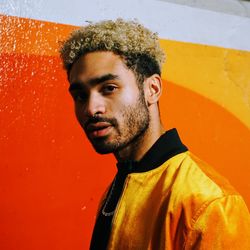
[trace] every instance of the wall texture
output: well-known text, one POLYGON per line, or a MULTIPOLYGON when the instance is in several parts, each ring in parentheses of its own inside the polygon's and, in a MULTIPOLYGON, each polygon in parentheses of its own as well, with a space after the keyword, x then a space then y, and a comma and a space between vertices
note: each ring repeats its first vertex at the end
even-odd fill
POLYGON ((160 105, 165 128, 177 127, 183 140, 190 150, 209 163, 229 180, 243 196, 250 208, 249 164, 250 132, 250 29, 246 29, 250 24, 249 18, 223 14, 157 1, 127 1, 118 5, 114 0, 89 2, 77 0, 67 1, 16 1, 15 4, 10 0, 1 2, 0 14, 0 149, 1 159, 0 192, 1 196, 0 235, 0 249, 6 250, 75 249, 88 249, 98 201, 102 193, 115 173, 115 159, 111 156, 98 156, 88 143, 74 117, 72 100, 67 92, 68 84, 58 54, 59 42, 66 38, 71 31, 89 20, 109 19, 121 16, 125 18, 137 18, 143 23, 160 34, 162 46, 167 54, 167 61, 163 69, 164 91, 160 105))
POLYGON ((248 0, 208 0, 210 1, 204 0, 157 0, 159 1, 163 1, 178 4, 185 5, 193 7, 207 10, 211 10, 216 12, 220 12, 230 14, 241 16, 250 17, 250 1, 248 0))

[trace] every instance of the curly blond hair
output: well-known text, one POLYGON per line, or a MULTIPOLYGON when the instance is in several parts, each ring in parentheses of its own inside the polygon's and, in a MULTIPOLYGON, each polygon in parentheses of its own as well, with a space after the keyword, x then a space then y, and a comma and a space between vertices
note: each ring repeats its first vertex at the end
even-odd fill
POLYGON ((108 20, 95 23, 91 23, 88 25, 72 32, 69 38, 63 42, 59 52, 62 59, 64 67, 67 71, 69 73, 74 62, 81 56, 87 53, 95 51, 110 51, 121 56, 128 68, 133 70, 139 79, 143 79, 155 73, 161 75, 161 67, 165 59, 164 51, 160 48, 159 41, 157 34, 152 32, 136 21, 126 21, 120 18, 114 21, 108 20))

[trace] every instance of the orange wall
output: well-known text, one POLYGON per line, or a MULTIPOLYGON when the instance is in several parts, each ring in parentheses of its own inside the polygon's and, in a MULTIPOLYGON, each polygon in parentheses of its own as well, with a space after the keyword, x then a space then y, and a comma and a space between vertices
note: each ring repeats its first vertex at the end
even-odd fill
MULTIPOLYGON (((115 173, 115 159, 111 156, 99 156, 94 152, 77 123, 73 111, 73 104, 67 91, 68 85, 58 54, 58 42, 64 39, 74 27, 58 24, 14 17, 0 16, 2 27, 0 46, 0 121, 1 132, 0 137, 1 166, 0 187, 1 197, 0 205, 1 209, 0 248, 5 250, 76 249, 88 249, 98 201, 101 194, 115 173)), ((231 50, 207 46, 165 40, 160 42, 168 54, 168 61, 164 70, 165 87, 160 105, 163 121, 167 128, 177 127, 183 140, 193 152, 211 164, 235 186, 250 206, 249 180, 249 159, 248 155, 250 146, 249 119, 250 115, 244 105, 249 102, 250 96, 248 96, 250 76, 246 69, 250 62, 249 52, 231 50), (228 55, 230 79, 238 78, 240 88, 246 86, 245 91, 238 91, 229 80, 222 66, 225 53, 228 55), (232 64, 238 57, 237 64, 232 64)))

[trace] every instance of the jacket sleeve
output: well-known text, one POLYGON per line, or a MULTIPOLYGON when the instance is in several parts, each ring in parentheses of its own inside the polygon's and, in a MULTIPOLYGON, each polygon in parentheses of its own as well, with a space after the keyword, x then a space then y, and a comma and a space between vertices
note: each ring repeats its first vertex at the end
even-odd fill
POLYGON ((250 249, 250 216, 246 204, 240 195, 230 195, 216 199, 199 211, 193 219, 193 223, 188 235, 184 249, 189 250, 225 250, 243 250, 250 249))

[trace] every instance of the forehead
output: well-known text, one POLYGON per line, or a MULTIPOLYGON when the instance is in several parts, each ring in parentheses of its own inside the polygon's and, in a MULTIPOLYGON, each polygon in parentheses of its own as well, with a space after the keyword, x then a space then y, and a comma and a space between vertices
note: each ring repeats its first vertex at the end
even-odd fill
POLYGON ((120 56, 115 54, 112 52, 104 52, 100 51, 102 52, 92 52, 88 53, 83 56, 80 57, 72 66, 69 76, 69 81, 72 82, 79 80, 81 80, 86 81, 92 78, 99 77, 103 76, 101 75, 112 74, 121 75, 121 76, 132 73, 132 71, 127 68, 120 56))

